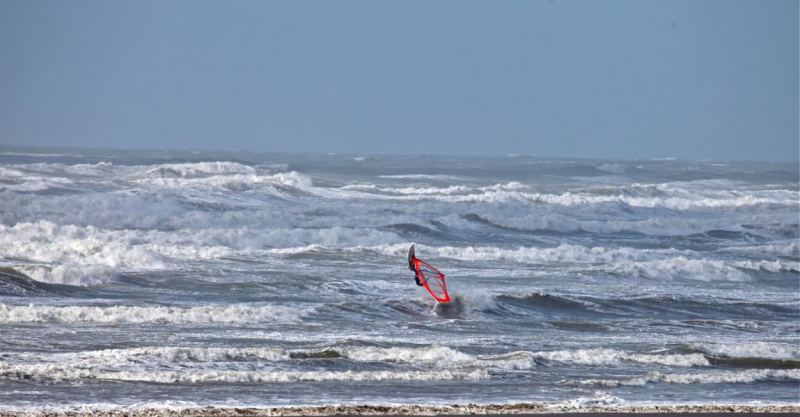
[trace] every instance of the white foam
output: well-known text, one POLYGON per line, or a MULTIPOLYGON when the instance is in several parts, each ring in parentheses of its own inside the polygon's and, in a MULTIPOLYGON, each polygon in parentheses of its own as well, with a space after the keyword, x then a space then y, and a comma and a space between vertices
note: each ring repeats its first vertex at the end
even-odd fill
MULTIPOLYGON (((543 205, 529 207, 524 203, 513 204, 508 202, 502 206, 489 208, 477 212, 481 217, 498 226, 530 231, 543 230, 553 230, 562 232, 627 233, 631 232, 665 236, 677 236, 693 234, 716 229, 737 231, 741 231, 741 224, 759 224, 764 222, 763 216, 757 212, 727 212, 709 216, 701 214, 688 214, 674 215, 666 212, 655 216, 640 217, 617 212, 626 208, 622 206, 614 206, 607 208, 592 206, 578 206, 566 208, 561 210, 543 205)), ((795 221, 796 213, 778 212, 773 211, 770 220, 783 225, 788 225, 795 221)))
POLYGON ((710 355, 735 358, 761 358, 783 360, 800 360, 800 345, 792 344, 769 342, 749 342, 747 343, 692 343, 690 347, 710 355))
POLYGON ((479 370, 385 371, 272 371, 244 370, 200 370, 184 369, 176 371, 149 371, 139 370, 111 371, 99 369, 84 369, 74 366, 59 364, 10 364, 0 362, 0 377, 7 379, 31 379, 39 381, 54 380, 91 380, 95 379, 125 381, 134 381, 169 384, 174 383, 239 383, 349 381, 425 381, 448 380, 474 380, 489 378, 487 371, 479 370))
POLYGON ((404 348, 397 347, 393 348, 363 347, 343 349, 345 356, 353 360, 371 362, 422 363, 429 364, 439 369, 464 368, 499 369, 529 369, 536 366, 528 352, 513 352, 496 355, 470 355, 448 347, 440 346, 430 346, 428 347, 404 348))
POLYGON ((570 263, 608 263, 626 259, 639 259, 648 254, 659 254, 659 251, 641 250, 629 248, 613 249, 601 247, 589 247, 577 245, 562 244, 556 247, 520 247, 513 249, 474 246, 458 247, 447 246, 424 248, 426 252, 432 252, 438 257, 467 261, 492 260, 510 261, 524 263, 550 263, 555 261, 570 263))
POLYGON ((155 177, 181 177, 185 178, 210 175, 215 174, 253 174, 257 171, 253 167, 238 163, 223 161, 216 161, 212 162, 201 162, 173 164, 161 164, 146 168, 146 174, 155 177))
POLYGON ((35 163, 11 165, 15 168, 25 172, 25 175, 40 175, 76 177, 103 177, 102 179, 107 180, 110 174, 120 174, 133 172, 135 168, 124 166, 114 165, 112 162, 102 161, 97 163, 80 164, 45 163, 41 162, 35 163))
POLYGON ((772 260, 767 260, 751 261, 739 261, 733 262, 730 264, 740 269, 757 270, 775 273, 784 272, 800 272, 800 261, 772 260))
MULTIPOLYGON (((212 260, 226 257, 293 254, 325 250, 332 248, 356 252, 367 250, 394 257, 403 255, 407 245, 397 234, 370 227, 361 228, 329 227, 304 228, 275 226, 262 229, 248 227, 185 229, 167 231, 130 229, 110 230, 89 226, 58 225, 45 220, 32 223, 18 223, 13 226, 0 225, 0 247, 7 258, 28 261, 18 267, 39 281, 85 285, 104 282, 116 272, 128 270, 159 270, 195 260, 212 260)), ((473 246, 459 247, 450 246, 420 247, 428 256, 472 262, 505 261, 536 265, 554 265, 573 269, 577 272, 603 273, 651 279, 673 278, 700 280, 746 281, 751 279, 744 271, 793 272, 800 271, 800 262, 787 260, 734 261, 707 258, 708 254, 701 254, 690 250, 593 247, 563 244, 555 247, 528 247, 506 248, 473 246)), ((225 222, 224 216, 217 216, 217 222, 225 222)), ((283 221, 277 215, 275 221, 283 221)))
POLYGON ((5 257, 28 260, 40 265, 23 265, 18 268, 40 281, 56 283, 79 284, 89 284, 105 281, 112 269, 134 268, 139 269, 156 269, 163 268, 164 264, 157 254, 151 252, 141 245, 132 244, 134 240, 130 233, 106 231, 92 227, 60 226, 48 221, 42 221, 35 223, 20 223, 11 227, 0 224, 0 246, 5 257))
POLYGON ((299 308, 275 305, 250 305, 246 304, 218 305, 209 305, 190 307, 160 306, 87 306, 80 305, 66 306, 36 305, 18 305, 0 304, 0 323, 56 323, 77 324, 88 323, 111 324, 184 324, 235 323, 244 324, 297 321, 314 310, 307 308, 299 308))
MULTIPOLYGON (((461 228, 475 228, 475 224, 460 218, 464 214, 475 214, 497 225, 526 230, 541 230, 606 232, 638 232, 663 235, 680 235, 715 229, 743 231, 742 224, 763 224, 765 219, 778 224, 793 224, 797 213, 790 210, 798 199, 798 193, 790 190, 750 189, 731 189, 731 184, 703 183, 637 184, 624 186, 575 188, 565 192, 534 192, 539 187, 513 181, 480 187, 457 183, 436 187, 425 184, 412 187, 392 187, 376 184, 355 184, 338 188, 316 186, 310 176, 295 171, 279 172, 269 166, 252 166, 231 162, 210 162, 129 166, 101 162, 97 164, 33 164, 6 166, 11 187, 66 187, 82 192, 93 189, 91 183, 98 183, 103 191, 72 195, 39 195, 6 191, 0 201, 0 223, 9 224, 46 220, 61 224, 90 225, 108 229, 137 228, 163 229, 241 227, 268 229, 276 226, 309 227, 354 226, 375 228, 389 224, 412 223, 431 217, 448 225, 461 228), (631 207, 670 208, 693 211, 689 213, 663 213, 645 216, 627 214, 631 207), (62 178, 75 184, 38 184, 33 178, 62 178), (755 204, 752 210, 718 212, 717 208, 732 207, 740 204, 755 204), (382 208, 389 208, 395 214, 375 216, 382 208), (330 215, 308 216, 316 208, 330 215), (762 205, 777 201, 782 207, 762 205)), ((311 241, 297 245, 320 243, 311 241)))
MULTIPOLYGON (((116 186, 138 184, 138 188, 151 188, 157 190, 177 190, 183 188, 190 188, 182 192, 187 193, 194 189, 209 191, 242 191, 254 189, 284 197, 286 192, 281 187, 303 188, 312 186, 311 178, 295 171, 285 172, 275 172, 281 165, 255 167, 234 162, 217 161, 205 162, 135 166, 115 165, 108 162, 102 162, 95 164, 79 164, 69 165, 57 163, 41 163, 13 165, 14 170, 6 169, 6 174, 23 183, 10 185, 6 188, 17 191, 36 191, 71 184, 73 179, 116 186)), ((5 175, 0 170, 0 180, 5 175)))
POLYGON ((785 242, 756 245, 741 246, 726 248, 723 250, 727 252, 732 252, 752 254, 762 256, 780 256, 800 259, 800 242, 793 240, 785 242))
MULTIPOLYGON (((709 259, 694 259, 689 256, 700 256, 692 251, 669 249, 658 250, 648 249, 592 247, 562 244, 556 247, 520 247, 516 249, 508 249, 492 247, 452 247, 448 246, 424 248, 425 252, 439 257, 467 261, 509 261, 530 264, 584 265, 586 271, 611 273, 617 275, 639 277, 652 279, 671 278, 681 278, 708 281, 714 280, 735 281, 749 281, 750 277, 737 268, 749 267, 752 269, 763 268, 773 263, 748 264, 709 259)), ((776 260, 782 269, 795 268, 795 264, 776 260)), ((386 246, 386 251, 394 253, 399 249, 395 246, 386 246)))
POLYGON ((105 368, 114 367, 134 366, 144 363, 153 366, 167 366, 171 364, 188 364, 202 362, 278 361, 289 359, 289 352, 280 349, 264 347, 244 347, 240 348, 226 347, 184 347, 162 346, 148 346, 135 348, 109 349, 51 354, 25 354, 20 356, 27 361, 35 360, 41 362, 55 362, 77 367, 101 367, 105 368))
POLYGON ((402 179, 423 180, 427 179, 436 180, 463 180, 466 178, 455 176, 450 175, 430 174, 406 174, 404 175, 379 175, 378 178, 395 179, 402 179))
MULTIPOLYGON (((362 347, 322 348, 314 350, 291 350, 263 347, 180 347, 156 346, 49 354, 23 354, 22 359, 29 361, 68 363, 96 367, 116 367, 145 362, 157 366, 164 366, 173 363, 183 364, 197 362, 237 362, 250 361, 265 362, 280 361, 306 357, 312 358, 329 350, 336 351, 343 357, 353 361, 366 362, 382 362, 400 364, 428 364, 440 369, 471 368, 486 366, 512 368, 503 362, 520 362, 521 356, 526 356, 523 351, 498 355, 476 356, 466 354, 452 348, 434 345, 418 347, 362 347)), ((524 368, 533 367, 532 363, 526 363, 524 368)), ((530 355, 525 360, 530 362, 530 355)))
MULTIPOLYGON (((346 371, 332 372, 272 370, 270 362, 297 360, 296 353, 314 354, 314 351, 287 350, 267 347, 150 347, 60 353, 16 353, 8 355, 5 362, 0 362, 0 376, 11 379, 21 377, 40 380, 53 379, 104 379, 169 383, 202 382, 282 382, 307 381, 428 380, 479 379, 488 377, 489 372, 529 370, 536 366, 535 359, 546 359, 568 363, 593 366, 616 365, 625 361, 672 366, 707 366, 702 355, 665 355, 629 353, 607 349, 537 352, 520 351, 489 355, 469 355, 449 347, 437 346, 383 348, 379 347, 359 347, 335 348, 344 357, 352 361, 392 363, 399 365, 424 366, 432 371, 397 370, 374 372, 346 371)), ((618 383, 638 383, 638 379, 618 383)))
POLYGON ((26 174, 18 170, 4 167, 0 166, 0 178, 5 180, 10 179, 18 179, 21 177, 25 177, 26 174))
POLYGON ((698 353, 688 354, 662 354, 634 353, 605 348, 549 351, 517 351, 491 355, 470 355, 449 347, 435 346, 404 348, 355 347, 343 349, 344 356, 356 361, 366 361, 408 363, 428 363, 443 368, 479 367, 486 369, 530 369, 536 366, 536 359, 543 359, 572 364, 597 366, 616 365, 626 362, 646 364, 655 364, 676 367, 694 367, 711 366, 703 354, 698 353))
MULTIPOLYGON (((407 200, 416 201, 429 200, 449 202, 461 202, 466 201, 479 202, 488 193, 508 193, 513 190, 524 189, 528 187, 516 181, 482 187, 472 187, 461 185, 453 185, 441 187, 427 186, 403 187, 383 187, 367 183, 356 183, 343 186, 338 190, 350 191, 354 190, 365 191, 356 195, 348 194, 339 195, 328 193, 321 194, 331 198, 354 197, 389 200, 407 200)), ((492 197, 491 201, 498 201, 492 197)))
POLYGON ((666 208, 676 210, 688 210, 698 208, 723 208, 773 204, 778 205, 789 205, 794 204, 794 194, 789 198, 759 197, 751 195, 733 196, 721 196, 714 198, 707 197, 703 198, 657 197, 636 197, 625 195, 596 195, 568 192, 561 194, 522 194, 520 197, 543 203, 567 206, 592 205, 610 203, 621 203, 632 207, 651 208, 666 208))
POLYGON ((27 175, 14 175, 15 173, 12 169, 5 172, 0 172, 0 180, 7 180, 3 183, 0 183, 0 191, 5 190, 9 190, 19 192, 31 192, 42 191, 55 188, 61 188, 73 184, 73 181, 67 178, 59 177, 47 177, 27 175))
POLYGON ((463 193, 467 193, 473 190, 471 187, 457 185, 444 187, 378 187, 373 184, 350 184, 340 188, 344 190, 366 190, 371 191, 373 190, 388 193, 406 195, 449 195, 463 193))
POLYGON ((497 299, 494 295, 482 290, 469 287, 462 287, 464 288, 452 289, 450 292, 455 302, 466 308, 467 310, 479 312, 493 310, 497 305, 497 299))
POLYGON ((518 202, 544 204, 568 207, 602 205, 621 205, 644 208, 665 208, 675 210, 709 209, 763 205, 777 205, 794 206, 800 197, 796 191, 786 190, 752 190, 706 189, 707 183, 697 183, 637 184, 607 189, 576 189, 559 193, 531 192, 529 186, 513 181, 508 183, 481 187, 468 187, 458 184, 447 187, 382 187, 372 184, 356 184, 341 188, 345 190, 355 188, 365 190, 383 192, 397 195, 362 194, 361 197, 402 200, 428 200, 452 203, 499 203, 518 202))
POLYGON ((580 381, 581 385, 598 385, 612 387, 623 385, 643 385, 660 382, 679 384, 712 384, 735 383, 749 383, 767 380, 779 380, 800 381, 800 369, 779 370, 771 369, 749 369, 733 371, 719 371, 695 373, 672 374, 655 371, 636 377, 618 380, 602 379, 592 379, 580 381))
POLYGON ((465 354, 452 348, 441 346, 431 346, 420 348, 407 348, 395 347, 391 348, 365 347, 350 348, 344 349, 344 354, 349 358, 360 361, 374 361, 389 362, 408 363, 420 361, 427 363, 435 363, 443 365, 451 363, 460 363, 471 362, 475 360, 473 356, 465 354))
POLYGON ((614 396, 606 392, 598 391, 590 396, 586 396, 554 403, 546 405, 549 410, 568 411, 581 411, 591 407, 602 407, 621 406, 626 402, 622 398, 614 396))
POLYGON ((622 261, 609 265, 596 268, 602 271, 624 276, 642 277, 651 279, 672 278, 678 278, 705 281, 750 281, 751 279, 748 275, 723 261, 703 259, 691 259, 681 256, 673 258, 638 262, 634 261, 622 261))
POLYGON ((585 349, 535 352, 533 356, 549 360, 567 363, 583 365, 616 365, 625 362, 630 362, 648 364, 655 364, 678 367, 710 366, 710 364, 703 354, 654 354, 632 353, 605 348, 597 348, 595 349, 585 349))
POLYGON ((146 176, 136 181, 143 184, 155 185, 163 188, 172 189, 186 187, 206 187, 236 191, 254 189, 266 189, 277 195, 284 195, 277 187, 285 186, 297 188, 308 188, 312 186, 311 178, 295 171, 282 173, 270 174, 242 173, 227 173, 223 175, 193 176, 189 175, 167 176, 146 176))
POLYGON ((105 266, 99 265, 85 265, 70 264, 66 265, 17 265, 17 269, 37 281, 48 283, 82 286, 89 286, 105 284, 113 280, 116 272, 115 269, 105 266))
POLYGON ((30 263, 16 265, 20 270, 43 282, 89 285, 105 282, 117 272, 129 270, 160 270, 193 261, 218 259, 223 257, 290 253, 297 253, 323 247, 333 248, 357 245, 373 245, 400 240, 394 233, 368 228, 270 228, 262 231, 249 228, 210 228, 198 230, 186 229, 170 231, 144 230, 108 230, 90 226, 81 227, 70 225, 62 226, 49 221, 39 221, 34 223, 19 223, 13 226, 0 225, 0 246, 3 250, 1 256, 19 261, 23 260, 30 263))

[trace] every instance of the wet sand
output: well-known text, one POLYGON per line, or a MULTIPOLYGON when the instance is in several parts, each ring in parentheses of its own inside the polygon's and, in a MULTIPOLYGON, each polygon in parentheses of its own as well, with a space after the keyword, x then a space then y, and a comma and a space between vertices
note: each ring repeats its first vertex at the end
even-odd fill
POLYGON ((632 416, 690 414, 710 417, 715 416, 735 415, 739 417, 768 413, 773 416, 800 416, 800 404, 774 405, 643 405, 621 406, 579 406, 559 404, 529 403, 522 404, 482 405, 473 404, 465 405, 433 406, 420 405, 394 406, 362 405, 306 407, 248 408, 222 407, 176 408, 171 407, 135 408, 94 408, 50 409, 46 406, 34 409, 0 411, 0 417, 67 417, 90 416, 115 417, 166 417, 171 416, 192 417, 299 416, 418 416, 445 415, 456 417, 466 417, 472 415, 495 416, 506 415, 529 416, 588 416, 595 417, 632 416))

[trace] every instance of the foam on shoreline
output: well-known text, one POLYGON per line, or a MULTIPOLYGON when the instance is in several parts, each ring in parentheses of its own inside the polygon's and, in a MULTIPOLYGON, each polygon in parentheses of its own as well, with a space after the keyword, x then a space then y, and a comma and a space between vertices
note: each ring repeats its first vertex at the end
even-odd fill
POLYGON ((40 407, 21 409, 0 409, 0 417, 72 417, 87 416, 110 417, 162 417, 171 416, 182 417, 263 416, 267 417, 355 415, 372 416, 394 416, 447 415, 455 416, 507 414, 512 415, 542 415, 568 413, 654 413, 665 414, 690 413, 800 413, 800 403, 796 404, 652 404, 630 405, 606 405, 593 402, 567 401, 554 403, 538 402, 505 404, 405 405, 344 405, 269 407, 186 407, 167 405, 162 406, 148 405, 130 407, 93 405, 65 407, 40 407))

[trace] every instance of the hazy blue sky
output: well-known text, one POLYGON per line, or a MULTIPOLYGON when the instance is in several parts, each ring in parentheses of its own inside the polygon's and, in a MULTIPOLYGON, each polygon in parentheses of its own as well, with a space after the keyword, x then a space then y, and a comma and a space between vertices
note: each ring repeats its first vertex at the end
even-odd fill
POLYGON ((279 151, 509 154, 597 157, 666 157, 733 159, 798 159, 798 4, 797 0, 583 1, 143 1, 0 1, 0 144, 137 147, 244 148, 279 151))

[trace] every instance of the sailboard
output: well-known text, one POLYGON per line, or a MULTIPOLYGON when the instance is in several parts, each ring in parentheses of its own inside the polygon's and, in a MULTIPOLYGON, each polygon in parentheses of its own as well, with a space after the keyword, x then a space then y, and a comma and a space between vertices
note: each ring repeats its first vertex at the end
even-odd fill
POLYGON ((408 250, 408 259, 409 269, 413 271, 419 284, 423 286, 438 303, 449 303, 451 300, 446 287, 445 275, 431 265, 415 256, 415 248, 413 243, 408 250))

